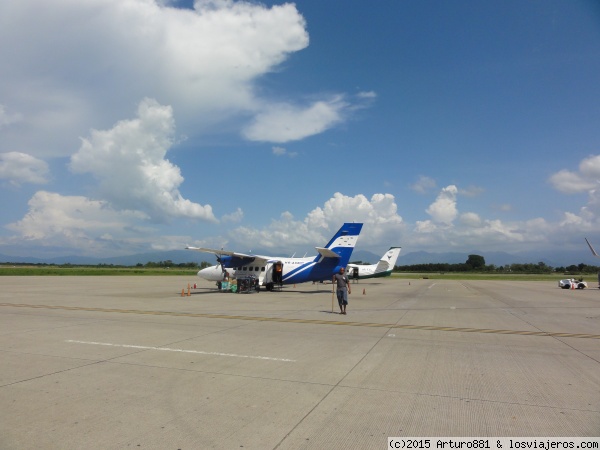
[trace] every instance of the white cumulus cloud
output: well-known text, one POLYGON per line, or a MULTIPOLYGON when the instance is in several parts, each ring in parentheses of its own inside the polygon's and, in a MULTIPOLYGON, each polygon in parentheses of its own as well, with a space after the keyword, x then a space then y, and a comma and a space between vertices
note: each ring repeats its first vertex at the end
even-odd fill
POLYGON ((173 136, 175 127, 172 108, 158 104, 155 100, 146 99, 139 104, 136 119, 120 121, 113 128, 104 131, 92 130, 90 139, 83 139, 80 149, 71 159, 71 169, 78 173, 91 173, 99 182, 99 195, 110 202, 113 207, 125 210, 141 210, 157 221, 165 221, 172 217, 181 217, 196 218, 216 222, 210 205, 204 206, 183 198, 178 189, 183 180, 179 168, 166 159, 166 154, 173 142, 173 136))
POLYGON ((600 182, 600 155, 594 155, 596 156, 591 156, 583 160, 580 164, 579 169, 582 175, 588 179, 596 181, 596 183, 600 182))
POLYGON ((7 180, 11 185, 18 186, 25 183, 38 184, 43 184, 48 182, 47 178, 49 170, 46 162, 27 154, 19 152, 9 152, 5 153, 0 153, 0 179, 7 180))
POLYGON ((436 222, 451 225, 458 213, 457 208, 457 199, 456 199, 458 191, 457 187, 453 185, 450 185, 442 189, 435 202, 430 205, 426 211, 432 218, 436 222))
POLYGON ((479 215, 475 213, 471 212, 469 213, 465 213, 460 215, 460 222, 464 225, 470 227, 475 227, 480 226, 482 221, 479 215))
POLYGON ((584 192, 594 188, 597 184, 592 180, 588 179, 581 174, 566 170, 562 170, 550 176, 550 181, 554 188, 562 192, 570 194, 584 192))
POLYGON ((435 180, 429 177, 421 175, 417 181, 409 187, 412 189, 412 190, 421 194, 424 194, 432 189, 436 189, 436 184, 435 180))
POLYGON ((87 254, 100 254, 108 251, 117 252, 121 247, 125 247, 126 251, 131 251, 144 233, 149 235, 149 230, 134 224, 145 218, 142 213, 134 211, 115 211, 106 201, 96 201, 80 196, 63 196, 59 194, 45 191, 39 191, 28 201, 29 211, 20 221, 5 226, 17 234, 11 240, 31 241, 40 246, 62 246, 78 253, 87 254))
POLYGON ((404 227, 403 218, 397 214, 397 207, 394 196, 390 194, 374 194, 370 199, 361 194, 354 196, 347 196, 341 193, 335 193, 333 197, 311 211, 303 219, 297 219, 289 212, 283 212, 278 220, 274 220, 266 227, 261 229, 249 227, 238 227, 229 234, 227 241, 242 248, 284 249, 293 252, 301 248, 310 248, 324 245, 344 222, 359 222, 364 224, 359 241, 366 249, 370 245, 380 245, 381 241, 385 242, 384 246, 399 245, 400 234, 404 227))
POLYGON ((229 214, 227 214, 222 217, 222 221, 225 222, 239 222, 243 219, 244 215, 243 211, 242 209, 238 207, 235 211, 229 214))
POLYGON ((266 107, 256 115, 254 120, 244 131, 244 136, 248 139, 254 141, 265 141, 279 143, 283 143, 302 139, 322 132, 342 121, 345 113, 349 106, 342 96, 337 96, 329 100, 318 101, 306 107, 289 104, 274 104, 266 107))
POLYGON ((291 158, 293 158, 297 156, 297 152, 290 152, 286 149, 282 147, 277 146, 273 146, 275 147, 272 147, 272 153, 277 156, 287 156, 291 158))
POLYGON ((474 212, 460 212, 458 206, 458 194, 466 195, 479 190, 473 189, 462 190, 453 184, 442 189, 435 200, 426 211, 432 218, 427 220, 417 220, 409 233, 405 234, 404 238, 417 248, 435 251, 447 251, 453 248, 461 248, 478 246, 496 250, 518 250, 520 245, 525 241, 539 242, 540 232, 544 232, 544 239, 551 239, 552 233, 559 226, 546 223, 543 219, 535 219, 523 222, 503 222, 497 219, 487 219, 474 212))
POLYGON ((7 112, 4 105, 0 104, 0 127, 7 126, 18 122, 23 119, 22 115, 17 113, 11 113, 7 112))
POLYGON ((592 190, 600 186, 600 155, 594 155, 582 160, 579 166, 579 171, 575 172, 564 169, 552 175, 549 179, 554 188, 564 193, 571 194, 585 192, 592 190))
MULTIPOLYGON (((176 8, 173 1, 143 0, 21 0, 17 2, 0 2, 0 71, 2 78, 0 85, 0 126, 19 121, 19 127, 4 125, 0 151, 19 150, 38 156, 69 156, 77 147, 77 137, 85 134, 90 128, 105 127, 125 116, 131 107, 145 97, 159 98, 161 103, 173 106, 184 134, 189 135, 212 129, 223 120, 272 110, 269 101, 256 97, 255 84, 260 77, 276 69, 290 54, 306 47, 309 41, 304 18, 292 3, 269 6, 248 2, 197 0, 193 9, 176 8)), ((316 118, 312 127, 321 128, 316 118)), ((326 114, 321 120, 331 122, 326 114)))

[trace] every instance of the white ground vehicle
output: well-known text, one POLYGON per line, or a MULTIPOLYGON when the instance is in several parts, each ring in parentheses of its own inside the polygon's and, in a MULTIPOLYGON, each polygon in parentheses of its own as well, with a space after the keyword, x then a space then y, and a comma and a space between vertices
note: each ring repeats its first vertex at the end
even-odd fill
POLYGON ((583 281, 584 280, 567 279, 563 279, 558 282, 558 286, 563 289, 582 289, 587 288, 587 282, 583 281))

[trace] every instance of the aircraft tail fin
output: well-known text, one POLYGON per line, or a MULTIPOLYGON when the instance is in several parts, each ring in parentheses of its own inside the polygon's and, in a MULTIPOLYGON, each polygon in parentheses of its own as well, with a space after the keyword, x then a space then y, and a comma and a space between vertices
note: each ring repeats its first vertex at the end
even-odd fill
POLYGON ((402 247, 391 247, 381 258, 376 266, 375 273, 384 272, 384 271, 393 270, 402 247))
POLYGON ((362 223, 344 223, 334 236, 330 240, 325 247, 320 247, 316 248, 319 253, 315 261, 319 261, 323 258, 337 258, 340 260, 336 263, 341 267, 345 267, 348 263, 363 225, 362 223))
POLYGON ((594 256, 599 257, 600 257, 598 254, 587 239, 588 238, 584 238, 591 251, 594 256))

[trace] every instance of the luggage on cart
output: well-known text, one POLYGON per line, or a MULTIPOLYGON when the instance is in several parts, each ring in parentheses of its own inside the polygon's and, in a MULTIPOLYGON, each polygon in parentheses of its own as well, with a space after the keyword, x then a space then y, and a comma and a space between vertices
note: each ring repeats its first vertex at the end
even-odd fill
POLYGON ((237 278, 237 293, 252 293, 259 292, 260 289, 259 284, 259 279, 255 276, 248 276, 242 277, 237 278))

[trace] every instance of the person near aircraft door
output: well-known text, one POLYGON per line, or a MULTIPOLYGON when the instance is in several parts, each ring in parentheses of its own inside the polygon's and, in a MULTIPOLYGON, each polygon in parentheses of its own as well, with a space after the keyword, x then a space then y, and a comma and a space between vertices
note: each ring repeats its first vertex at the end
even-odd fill
POLYGON ((340 314, 346 314, 346 308, 348 304, 348 294, 351 294, 351 288, 348 277, 345 273, 345 269, 343 267, 339 269, 339 273, 335 274, 332 281, 336 284, 336 292, 339 305, 340 309, 340 314))

